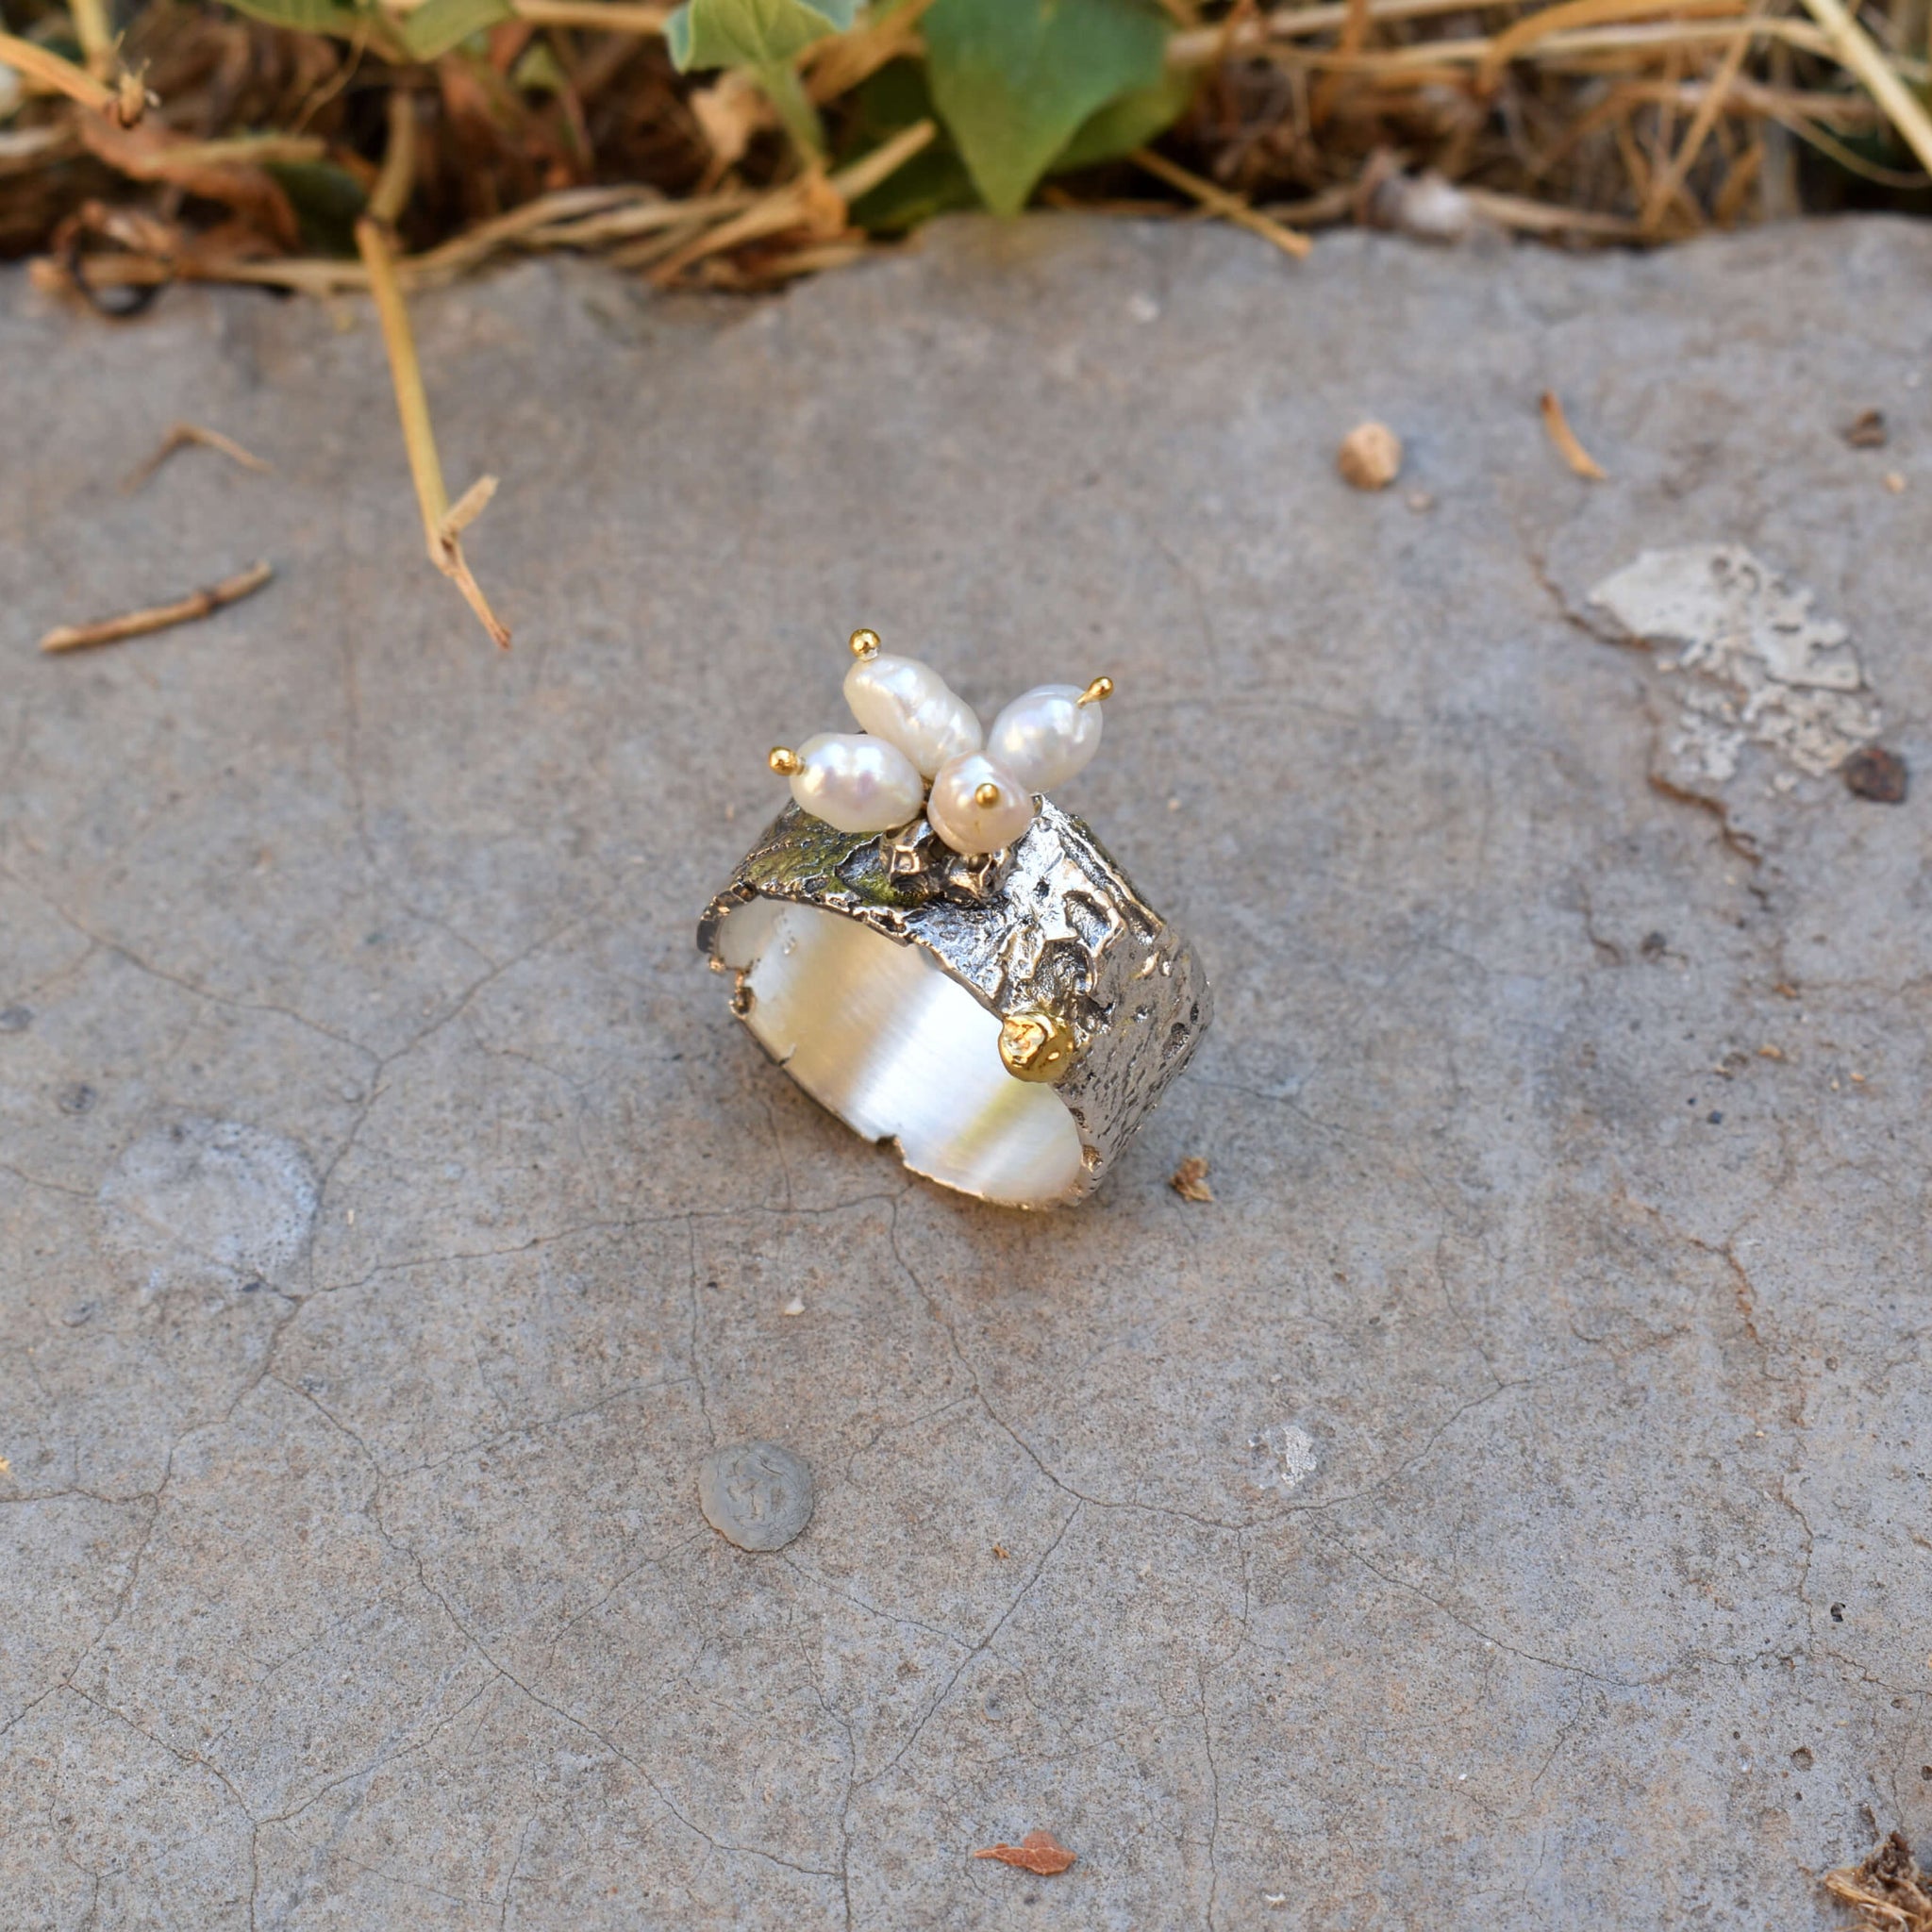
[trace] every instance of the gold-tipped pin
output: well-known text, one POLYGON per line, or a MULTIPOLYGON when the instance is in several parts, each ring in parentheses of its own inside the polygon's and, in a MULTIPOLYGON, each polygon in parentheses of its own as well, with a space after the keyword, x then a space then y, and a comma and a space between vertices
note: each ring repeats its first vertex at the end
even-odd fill
POLYGON ((998 786, 991 782, 984 782, 975 788, 974 794, 974 803, 980 808, 989 809, 998 805, 1001 799, 1001 792, 998 786))
POLYGON ((881 648, 881 641, 877 632, 868 627, 860 627, 852 633, 849 641, 850 651, 855 658, 865 659, 877 656, 881 648))
POLYGON ((1113 679, 1108 675, 1103 675, 1093 678, 1076 701, 1079 706, 1101 702, 1112 695, 1115 688, 1113 679))
POLYGON ((781 746, 773 748, 768 757, 768 764, 771 770, 778 775, 789 778, 803 770, 803 761, 795 751, 788 747, 781 746))

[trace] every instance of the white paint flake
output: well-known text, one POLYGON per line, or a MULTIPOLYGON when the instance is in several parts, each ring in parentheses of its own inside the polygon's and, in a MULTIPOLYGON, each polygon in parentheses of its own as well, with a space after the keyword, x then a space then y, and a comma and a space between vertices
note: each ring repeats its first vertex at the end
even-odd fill
POLYGON ((1691 790, 1724 784, 1737 774, 1747 744, 1760 745, 1808 776, 1833 772, 1854 749, 1878 736, 1882 713, 1842 625, 1813 615, 1811 591, 1790 585, 1739 544, 1706 544, 1642 553, 1636 561, 1599 583, 1588 594, 1626 631, 1656 648, 1674 647, 1659 668, 1680 677, 1677 715, 1663 748, 1691 790))
POLYGON ((1316 1470, 1320 1459, 1314 1441, 1308 1432, 1295 1424, 1282 1424, 1270 1426, 1250 1441, 1248 1447, 1256 1458, 1257 1471, 1252 1479, 1257 1489, 1276 1488, 1288 1492, 1299 1488, 1316 1470))

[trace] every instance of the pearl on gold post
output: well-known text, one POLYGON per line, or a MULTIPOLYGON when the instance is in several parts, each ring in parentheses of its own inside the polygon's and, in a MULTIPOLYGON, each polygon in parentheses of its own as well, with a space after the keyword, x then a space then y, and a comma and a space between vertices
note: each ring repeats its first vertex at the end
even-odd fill
POLYGON ((860 653, 844 676, 843 692, 854 716, 863 729, 896 745, 926 778, 932 777, 948 759, 980 749, 983 732, 977 716, 929 666, 910 658, 873 651, 860 653))
POLYGON ((1002 709, 985 741, 988 755, 1007 766, 1033 792, 1050 791, 1080 773, 1098 751, 1102 733, 1101 701, 1111 689, 1111 679, 1098 679, 1085 689, 1070 684, 1044 685, 1029 691, 1002 709))
POLYGON ((884 739, 862 734, 820 734, 808 741, 796 753, 773 752, 772 769, 789 777, 793 799, 803 810, 851 835, 889 831, 908 823, 920 812, 924 789, 922 776, 903 752, 884 739))
POLYGON ((1033 821, 1034 808, 1030 788, 1002 763, 977 751, 949 760, 936 774, 924 808, 929 824, 946 845, 962 856, 976 857, 994 852, 1018 841, 1033 821))

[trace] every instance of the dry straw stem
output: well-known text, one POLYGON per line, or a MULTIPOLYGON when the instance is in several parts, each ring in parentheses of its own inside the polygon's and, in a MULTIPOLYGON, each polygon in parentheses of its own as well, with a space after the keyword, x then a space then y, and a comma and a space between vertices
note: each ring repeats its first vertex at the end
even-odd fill
POLYGON ((142 119, 150 99, 139 78, 125 74, 114 87, 44 47, 0 31, 0 63, 4 63, 44 91, 62 93, 121 125, 132 126, 142 119))
POLYGON ((58 653, 108 644, 207 617, 214 611, 245 597, 271 581, 273 567, 261 560, 242 572, 166 604, 145 608, 118 617, 77 625, 60 625, 42 638, 39 647, 43 653, 58 653))
POLYGON ((1607 480, 1607 474, 1586 450, 1570 425, 1560 402, 1553 391, 1546 391, 1541 393, 1539 406, 1542 421, 1551 441, 1575 475, 1588 480, 1607 480))
POLYGON ((356 236, 381 325, 404 440, 424 524, 429 559, 455 583, 487 631, 502 649, 510 646, 510 632, 496 617, 470 570, 460 541, 461 531, 484 507, 496 487, 494 477, 481 478, 452 510, 435 445, 420 364, 388 233, 376 220, 365 215, 356 224, 356 236))
POLYGON ((1143 170, 1191 196, 1205 208, 1268 240, 1281 251, 1297 259, 1306 258, 1312 246, 1307 237, 1259 212, 1240 196, 1211 183, 1148 148, 1137 149, 1129 158, 1143 170))
POLYGON ((128 495, 142 488, 175 452, 184 447, 196 445, 212 449, 245 468, 259 474, 270 474, 272 466, 223 433, 191 423, 178 421, 170 427, 157 450, 125 478, 121 488, 128 495))
POLYGON ((1663 218, 1714 127, 1739 75, 1750 42, 1740 34, 1724 53, 1710 84, 1697 107, 1689 128, 1666 166, 1654 175, 1641 216, 1641 226, 1653 231, 1663 218))

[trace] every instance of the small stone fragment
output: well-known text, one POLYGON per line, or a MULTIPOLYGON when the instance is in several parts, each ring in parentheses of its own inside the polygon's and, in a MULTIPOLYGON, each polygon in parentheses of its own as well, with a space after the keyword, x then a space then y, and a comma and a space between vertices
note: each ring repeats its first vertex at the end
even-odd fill
POLYGON ((791 1317, 802 1316, 806 1311, 806 1305, 801 1297, 795 1296, 781 1308, 780 1312, 783 1316, 791 1317))
POLYGON ((33 1014, 30 1008, 23 1005, 11 1005, 0 1010, 0 1033, 17 1033, 25 1031, 32 1023, 33 1014))
POLYGON ((699 1500, 707 1521, 726 1541, 749 1552, 772 1552, 790 1544, 808 1526, 814 1507, 814 1491, 809 1467, 792 1452, 770 1441, 755 1441, 716 1449, 700 1463, 698 1474, 699 1500))
POLYGON ((1887 491, 1895 495, 1903 493, 1907 488, 1907 478, 1903 473, 1895 471, 1886 473, 1882 480, 1887 491))
POLYGON ((1215 1198, 1206 1177, 1208 1171, 1208 1163, 1201 1157, 1189 1157, 1179 1164, 1169 1184, 1185 1200, 1210 1204, 1215 1198))
POLYGON ((1866 408, 1843 430, 1843 440, 1853 448, 1877 448, 1885 446, 1888 441, 1888 428, 1883 412, 1875 408, 1866 408))
POLYGON ((1909 783, 1908 766, 1901 756, 1882 746, 1871 745, 1857 749, 1846 758, 1840 770, 1847 788, 1857 796, 1877 803, 1899 804, 1907 799, 1909 783))
POLYGON ((1415 175, 1393 174, 1379 184, 1370 198, 1370 218, 1376 225, 1393 228, 1421 241, 1453 244, 1466 240, 1474 223, 1474 209, 1466 193, 1435 170, 1428 170, 1415 175))
POLYGON ((1065 1872, 1075 1860, 1075 1855, 1060 1844, 1048 1832, 1037 1830, 1027 1833, 1017 1847, 1002 1842, 973 1852, 972 1857, 982 1859, 995 1859, 1025 1870, 1039 1875, 1053 1875, 1065 1872))
POLYGON ((1392 430, 1379 422, 1371 421, 1362 423, 1345 436, 1337 452, 1337 466, 1343 479, 1356 489, 1371 492, 1386 488, 1399 474, 1403 454, 1402 442, 1392 430))

